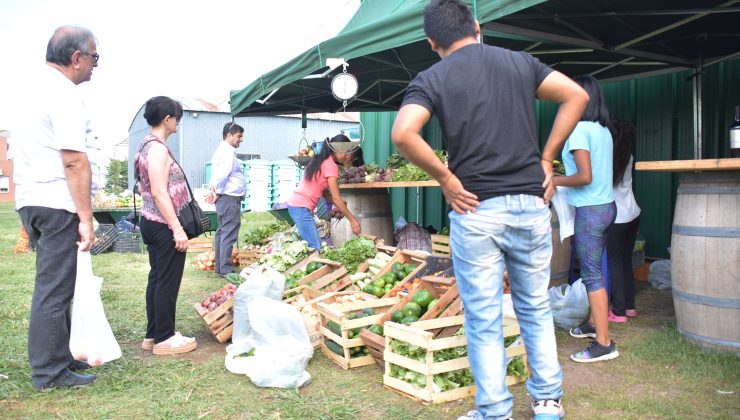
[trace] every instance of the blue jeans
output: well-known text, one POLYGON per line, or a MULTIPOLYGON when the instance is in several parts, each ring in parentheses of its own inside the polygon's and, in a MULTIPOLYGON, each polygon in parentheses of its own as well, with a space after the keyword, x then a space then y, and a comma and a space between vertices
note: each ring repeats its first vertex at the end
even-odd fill
POLYGON ((562 396, 562 372, 558 361, 553 321, 547 293, 550 278, 550 262, 552 253, 550 209, 538 197, 526 195, 510 195, 484 200, 476 211, 462 215, 453 211, 449 213, 451 224, 451 246, 454 269, 460 294, 465 308, 465 329, 468 345, 468 354, 477 389, 476 402, 479 412, 486 418, 505 418, 511 416, 513 397, 505 384, 506 360, 502 329, 503 271, 507 267, 514 306, 532 373, 526 384, 527 391, 535 400, 558 399, 562 396))
POLYGON ((302 239, 308 242, 308 246, 318 251, 321 249, 321 242, 316 225, 314 221, 313 214, 309 209, 301 207, 289 207, 288 208, 289 213, 295 224, 302 239))

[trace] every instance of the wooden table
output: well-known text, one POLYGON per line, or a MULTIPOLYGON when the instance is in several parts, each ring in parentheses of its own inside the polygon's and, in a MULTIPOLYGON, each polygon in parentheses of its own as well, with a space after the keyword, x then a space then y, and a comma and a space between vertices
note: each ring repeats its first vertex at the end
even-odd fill
POLYGON ((671 284, 679 332, 692 341, 705 348, 740 353, 740 158, 721 159, 639 162, 635 165, 637 170, 682 173, 678 189, 671 236, 671 284))

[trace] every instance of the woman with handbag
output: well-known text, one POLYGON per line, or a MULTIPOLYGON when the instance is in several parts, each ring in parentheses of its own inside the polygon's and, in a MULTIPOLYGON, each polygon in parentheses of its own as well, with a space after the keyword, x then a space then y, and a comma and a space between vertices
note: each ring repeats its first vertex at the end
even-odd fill
POLYGON ((150 267, 146 296, 147 328, 141 348, 159 355, 182 353, 194 350, 198 346, 194 338, 186 337, 175 331, 176 302, 182 278, 188 245, 188 238, 178 218, 188 206, 189 198, 185 175, 171 155, 166 143, 167 138, 177 131, 177 126, 183 114, 181 103, 167 97, 159 96, 148 100, 145 105, 144 117, 152 128, 151 132, 143 139, 136 153, 134 164, 136 177, 140 180, 140 191, 143 202, 140 226, 143 239, 148 251, 150 267))

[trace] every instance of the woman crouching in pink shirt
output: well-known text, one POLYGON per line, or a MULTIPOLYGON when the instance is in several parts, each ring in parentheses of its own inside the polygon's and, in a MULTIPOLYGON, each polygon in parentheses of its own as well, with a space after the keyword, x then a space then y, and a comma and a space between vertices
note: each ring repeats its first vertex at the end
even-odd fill
POLYGON ((360 149, 358 148, 353 151, 346 152, 332 148, 328 143, 342 143, 350 141, 348 137, 340 134, 324 141, 320 152, 311 159, 305 169, 304 175, 296 189, 287 202, 289 213, 295 224, 302 239, 308 242, 308 246, 318 251, 321 247, 321 241, 313 217, 314 210, 323 194, 328 189, 329 195, 328 199, 350 222, 353 233, 357 235, 361 233, 361 229, 359 221, 349 210, 340 196, 338 179, 339 173, 339 165, 346 167, 352 166, 353 162, 358 158, 360 149))

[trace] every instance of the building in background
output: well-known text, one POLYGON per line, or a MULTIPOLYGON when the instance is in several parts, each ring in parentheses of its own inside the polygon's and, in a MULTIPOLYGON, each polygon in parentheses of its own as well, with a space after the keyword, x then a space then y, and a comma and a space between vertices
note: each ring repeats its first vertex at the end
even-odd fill
MULTIPOLYGON (((239 117, 233 120, 245 129, 243 142, 237 150, 238 157, 245 160, 258 159, 272 162, 283 161, 298 151, 316 141, 339 134, 344 130, 356 130, 359 126, 359 113, 341 113, 333 114, 307 114, 307 127, 304 134, 300 115, 239 117)), ((183 106, 184 114, 176 133, 170 136, 167 143, 184 170, 192 187, 199 187, 206 184, 206 163, 210 160, 214 150, 222 139, 222 130, 225 123, 233 121, 227 106, 217 106, 198 99, 176 98, 183 106)), ((131 123, 128 140, 129 188, 133 187, 133 166, 134 156, 140 142, 149 132, 150 128, 143 117, 144 107, 141 107, 131 123)))
POLYGON ((15 187, 13 179, 13 162, 9 154, 9 145, 10 131, 4 130, 0 130, 0 202, 14 201, 14 193, 15 187))

